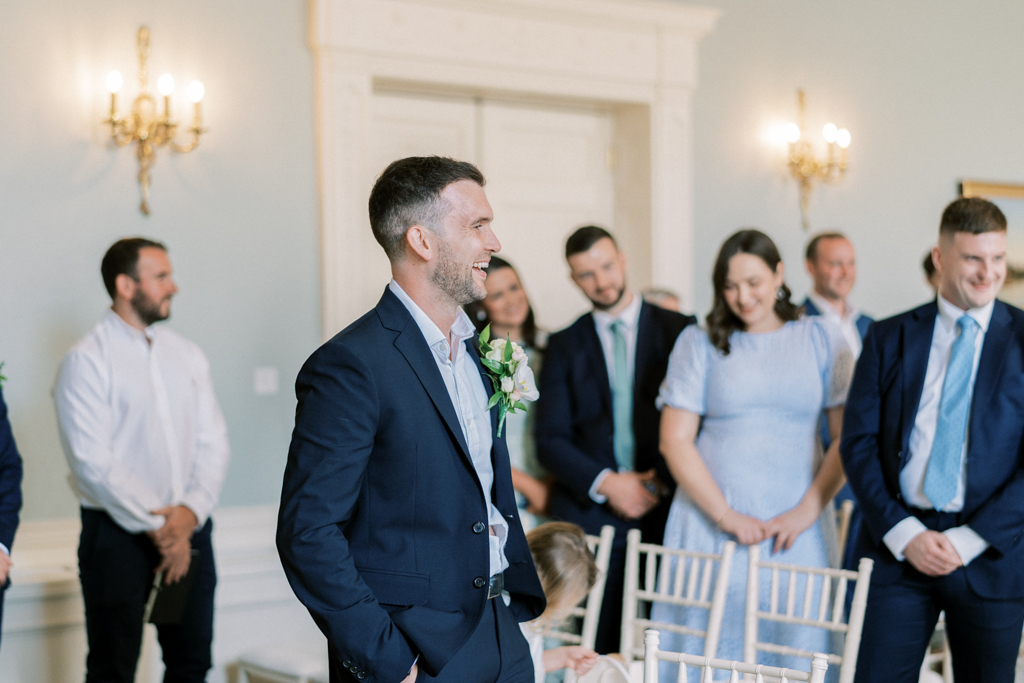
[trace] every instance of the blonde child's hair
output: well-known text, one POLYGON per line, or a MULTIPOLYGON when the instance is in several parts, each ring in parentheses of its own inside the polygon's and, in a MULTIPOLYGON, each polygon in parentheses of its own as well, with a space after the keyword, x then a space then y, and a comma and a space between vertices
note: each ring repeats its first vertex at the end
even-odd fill
POLYGON ((587 594, 598 579, 598 570, 593 554, 588 547, 585 532, 578 525, 562 522, 549 522, 532 529, 527 535, 527 540, 547 601, 547 608, 541 618, 550 623, 561 621, 587 594))

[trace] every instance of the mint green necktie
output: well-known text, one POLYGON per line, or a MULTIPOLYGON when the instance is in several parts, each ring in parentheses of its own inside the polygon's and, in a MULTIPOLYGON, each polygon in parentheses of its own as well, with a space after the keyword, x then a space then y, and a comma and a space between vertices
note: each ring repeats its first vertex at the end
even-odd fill
POLYGON ((628 348, 624 330, 625 325, 620 319, 612 323, 614 374, 613 384, 614 444, 615 457, 620 470, 634 471, 634 437, 632 429, 632 416, 633 408, 632 383, 628 370, 628 348))

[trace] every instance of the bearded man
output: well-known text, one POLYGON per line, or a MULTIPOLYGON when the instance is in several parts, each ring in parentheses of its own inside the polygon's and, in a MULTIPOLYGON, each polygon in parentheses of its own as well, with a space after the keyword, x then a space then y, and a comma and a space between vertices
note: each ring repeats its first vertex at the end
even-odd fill
POLYGON ((677 336, 696 318, 648 304, 626 283, 626 257, 608 231, 596 226, 579 227, 567 240, 565 254, 573 281, 594 307, 564 330, 552 335, 544 358, 536 427, 537 452, 541 463, 557 479, 551 493, 550 510, 552 517, 580 525, 587 533, 597 535, 606 523, 616 529, 595 647, 600 654, 620 651, 620 629, 627 532, 640 527, 645 542, 660 544, 675 486, 659 447, 660 411, 655 403, 677 336))
POLYGON ((230 456, 225 422, 215 397, 207 359, 195 344, 157 323, 169 318, 172 297, 178 292, 166 248, 157 242, 140 238, 121 239, 109 248, 100 265, 104 284, 114 303, 98 324, 70 350, 62 363, 53 392, 63 447, 72 473, 71 484, 80 501, 82 525, 79 559, 88 641, 86 682, 133 682, 142 639, 146 603, 157 572, 166 584, 175 584, 192 571, 191 586, 180 623, 157 626, 168 680, 200 683, 212 665, 213 612, 216 577, 211 539, 211 513, 217 504, 230 456))
POLYGON ((501 246, 492 229, 492 211, 484 191, 484 178, 474 165, 441 157, 413 157, 392 162, 376 181, 369 199, 370 226, 390 261, 392 277, 377 306, 318 349, 301 368, 296 384, 298 404, 280 506, 277 541, 286 576, 329 642, 330 682, 378 681, 388 683, 421 681, 529 683, 534 681, 534 664, 518 623, 538 617, 546 604, 517 513, 506 440, 498 431, 498 405, 488 410, 491 382, 481 365, 475 328, 460 306, 485 298, 485 268, 501 246))

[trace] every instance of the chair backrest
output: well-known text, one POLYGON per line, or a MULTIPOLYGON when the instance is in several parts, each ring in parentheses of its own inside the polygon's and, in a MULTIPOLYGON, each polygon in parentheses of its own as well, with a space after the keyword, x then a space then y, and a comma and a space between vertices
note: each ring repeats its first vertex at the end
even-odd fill
POLYGON ((720 634, 731 567, 736 545, 731 540, 725 543, 721 554, 693 552, 641 542, 641 531, 634 529, 628 532, 620 652, 627 663, 643 657, 644 647, 640 633, 645 629, 652 628, 705 638, 704 656, 714 656, 720 634), (656 622, 639 616, 640 602, 649 603, 664 603, 709 611, 707 631, 672 623, 656 622), (646 562, 642 577, 640 569, 642 558, 646 562))
POLYGON ((846 546, 849 541, 849 533, 854 504, 851 499, 844 500, 840 508, 836 510, 836 515, 838 542, 838 568, 842 567, 843 558, 845 558, 846 546))
POLYGON ((861 558, 857 572, 831 568, 813 568, 760 560, 760 546, 749 547, 749 557, 744 646, 744 660, 749 664, 755 664, 758 651, 805 657, 809 657, 814 653, 784 644, 760 642, 757 637, 759 621, 766 621, 808 626, 845 634, 845 642, 842 655, 828 654, 828 663, 840 666, 839 683, 852 683, 859 649, 873 561, 867 558, 861 558), (761 571, 770 572, 771 578, 767 610, 761 608, 759 581, 761 571), (848 619, 844 619, 845 603, 848 582, 857 581, 848 619), (802 590, 802 603, 799 609, 795 606, 802 590), (780 600, 780 586, 785 591, 785 600, 780 600))
POLYGON ((683 683, 687 680, 686 666, 700 667, 700 683, 711 683, 714 670, 730 671, 730 683, 738 683, 741 674, 753 674, 755 683, 763 683, 767 680, 773 680, 785 683, 792 681, 802 681, 810 683, 824 683, 825 677, 828 667, 828 655, 816 652, 810 656, 810 666, 808 671, 803 671, 772 667, 743 662, 723 660, 680 653, 660 651, 659 646, 660 636, 658 630, 650 629, 645 632, 644 642, 645 646, 643 683, 658 683, 658 661, 665 661, 679 664, 678 682, 683 683))
POLYGON ((543 632, 545 637, 556 639, 569 644, 578 645, 593 649, 595 644, 597 627, 603 599, 615 530, 610 524, 602 527, 600 536, 586 535, 588 546, 595 555, 595 562, 599 571, 597 580, 582 603, 570 612, 570 616, 562 624, 546 628, 543 632), (579 628, 579 634, 573 629, 579 628), (581 621, 582 627, 576 626, 581 621))
MULTIPOLYGON (((591 670, 576 679, 578 683, 631 683, 629 674, 623 665, 616 660, 608 656, 603 655, 598 657, 597 661, 591 670)), ((572 673, 567 668, 566 673, 572 673)))

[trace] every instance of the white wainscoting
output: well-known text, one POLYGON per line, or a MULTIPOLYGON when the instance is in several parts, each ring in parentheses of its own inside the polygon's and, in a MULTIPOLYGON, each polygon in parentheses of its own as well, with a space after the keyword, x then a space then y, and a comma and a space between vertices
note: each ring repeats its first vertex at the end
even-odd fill
MULTIPOLYGON (((86 645, 83 605, 77 572, 78 518, 23 523, 14 542, 12 586, 6 593, 0 652, 0 680, 4 683, 66 683, 83 680, 86 645)), ((288 586, 275 548, 276 506, 223 508, 214 514, 214 544, 218 575, 215 621, 214 668, 209 677, 210 683, 234 683, 237 679, 235 663, 242 653, 275 643, 323 641, 322 635, 288 586)), ((158 683, 163 677, 155 631, 150 625, 147 630, 136 683, 158 683)))

